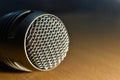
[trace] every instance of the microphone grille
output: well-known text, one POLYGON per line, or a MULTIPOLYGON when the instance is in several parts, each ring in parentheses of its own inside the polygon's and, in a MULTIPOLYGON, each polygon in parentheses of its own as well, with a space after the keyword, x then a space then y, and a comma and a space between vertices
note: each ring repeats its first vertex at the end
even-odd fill
POLYGON ((68 34, 66 29, 62 21, 57 17, 53 15, 49 14, 43 14, 39 16, 33 20, 33 21, 28 28, 25 36, 24 45, 26 54, 28 58, 28 59, 33 66, 38 69, 43 71, 47 71, 53 69, 59 65, 63 60, 66 56, 68 50, 69 42, 68 34))

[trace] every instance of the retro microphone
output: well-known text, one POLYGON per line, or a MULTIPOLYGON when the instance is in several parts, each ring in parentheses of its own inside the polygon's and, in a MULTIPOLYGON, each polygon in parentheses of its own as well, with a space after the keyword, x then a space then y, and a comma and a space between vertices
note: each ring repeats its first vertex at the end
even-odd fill
POLYGON ((68 51, 69 45, 69 39, 67 31, 64 24, 63 23, 59 18, 54 15, 46 13, 41 11, 23 10, 18 10, 20 11, 12 12, 10 13, 5 15, 0 18, 0 60, 4 62, 6 64, 15 69, 21 70, 24 71, 32 71, 34 70, 47 71, 51 70, 57 67, 64 59, 65 58, 68 51))

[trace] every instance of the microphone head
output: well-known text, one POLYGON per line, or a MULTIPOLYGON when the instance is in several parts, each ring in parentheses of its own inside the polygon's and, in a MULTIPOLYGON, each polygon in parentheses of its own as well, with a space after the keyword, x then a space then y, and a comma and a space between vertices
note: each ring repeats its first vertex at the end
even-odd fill
POLYGON ((48 71, 53 69, 57 67, 64 59, 65 58, 68 51, 69 45, 69 40, 68 33, 63 23, 59 18, 54 15, 42 12, 36 11, 25 10, 21 10, 21 11, 14 12, 6 15, 1 18, 0 23, 0 31, 1 35, 0 37, 0 41, 2 45, 0 47, 0 59, 8 65, 16 69, 26 71, 38 70, 43 71, 48 71))

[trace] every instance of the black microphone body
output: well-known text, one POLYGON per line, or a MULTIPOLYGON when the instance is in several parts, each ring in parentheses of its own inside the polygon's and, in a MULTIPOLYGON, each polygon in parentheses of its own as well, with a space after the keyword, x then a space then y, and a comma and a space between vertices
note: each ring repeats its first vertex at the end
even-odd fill
POLYGON ((22 10, 14 12, 7 14, 0 18, 0 60, 1 60, 8 65, 16 69, 26 71, 39 70, 44 71, 48 71, 55 68, 58 64, 59 65, 66 55, 66 54, 68 50, 69 40, 66 28, 65 27, 61 20, 57 17, 53 15, 40 11, 22 10))

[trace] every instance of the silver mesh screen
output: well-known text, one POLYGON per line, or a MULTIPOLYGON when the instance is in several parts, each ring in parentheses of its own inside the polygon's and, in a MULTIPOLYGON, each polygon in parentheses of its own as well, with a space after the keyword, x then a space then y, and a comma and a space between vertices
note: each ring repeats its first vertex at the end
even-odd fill
POLYGON ((36 18, 30 26, 26 34, 26 38, 25 36, 26 42, 26 49, 28 57, 32 64, 37 68, 41 70, 45 70, 44 71, 53 69, 54 68, 59 64, 61 63, 61 62, 64 58, 65 57, 68 50, 69 41, 68 34, 64 25, 60 19, 53 15, 49 14, 44 14, 36 18))

